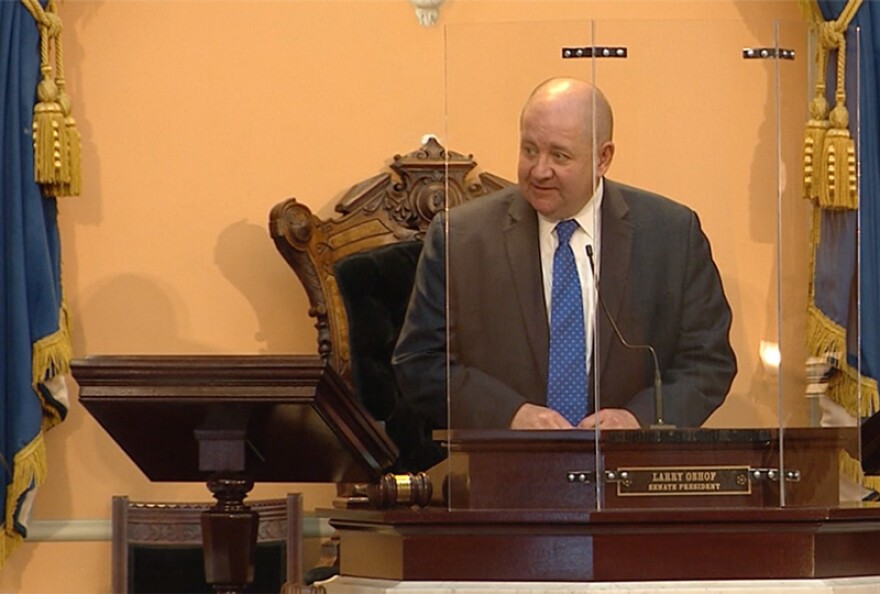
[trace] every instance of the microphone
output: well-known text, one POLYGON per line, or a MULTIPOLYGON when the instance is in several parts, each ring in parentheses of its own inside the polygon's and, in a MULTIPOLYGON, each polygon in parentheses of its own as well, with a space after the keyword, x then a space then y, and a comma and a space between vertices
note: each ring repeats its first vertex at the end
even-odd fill
POLYGON ((596 293, 600 304, 613 330, 619 341, 625 348, 635 350, 646 350, 650 352, 654 368, 654 423, 649 427, 654 428, 674 428, 674 425, 665 422, 663 418, 662 383, 658 358, 655 350, 651 345, 643 344, 632 345, 624 338, 617 325, 615 320, 605 302, 600 291, 600 285, 594 262, 592 245, 587 244, 586 252, 596 287, 596 293))

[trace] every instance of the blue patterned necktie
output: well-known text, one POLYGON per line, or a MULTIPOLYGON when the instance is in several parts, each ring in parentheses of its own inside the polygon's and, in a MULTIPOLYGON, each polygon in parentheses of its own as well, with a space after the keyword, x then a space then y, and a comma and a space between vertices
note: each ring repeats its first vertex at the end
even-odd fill
POLYGON ((573 219, 558 222, 556 229, 558 244, 553 259, 548 382, 547 395, 547 405, 561 414, 574 426, 587 415, 587 386, 585 334, 582 289, 575 263, 575 257, 569 242, 578 225, 573 219))

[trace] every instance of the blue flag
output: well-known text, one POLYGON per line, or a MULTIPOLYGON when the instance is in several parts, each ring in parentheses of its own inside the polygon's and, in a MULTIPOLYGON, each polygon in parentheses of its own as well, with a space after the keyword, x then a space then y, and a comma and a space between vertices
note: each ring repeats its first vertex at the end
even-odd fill
MULTIPOLYGON (((808 347, 814 355, 837 354, 833 364, 837 372, 830 380, 828 396, 857 420, 876 413, 880 407, 877 379, 880 372, 880 201, 880 172, 876 166, 880 157, 880 137, 878 73, 880 45, 880 5, 864 1, 846 30, 846 105, 850 118, 850 126, 861 165, 859 172, 859 196, 857 209, 815 207, 813 228, 813 299, 808 312, 808 347)), ((845 473, 875 491, 880 490, 880 479, 862 476, 858 461, 843 459, 845 473)), ((824 20, 836 20, 848 3, 842 0, 817 0, 824 20)), ((833 106, 835 101, 836 55, 832 52, 826 77, 829 103, 833 106)))
POLYGON ((71 351, 60 281, 60 251, 55 198, 43 196, 34 178, 34 153, 32 135, 33 112, 40 73, 40 37, 34 18, 19 1, 1 1, 0 6, 0 195, 0 350, 0 417, 0 473, 4 478, 4 488, 0 492, 3 514, 0 541, 0 566, 27 534, 27 520, 34 491, 46 476, 45 431, 62 420, 67 413, 67 398, 63 375, 67 372, 71 351))

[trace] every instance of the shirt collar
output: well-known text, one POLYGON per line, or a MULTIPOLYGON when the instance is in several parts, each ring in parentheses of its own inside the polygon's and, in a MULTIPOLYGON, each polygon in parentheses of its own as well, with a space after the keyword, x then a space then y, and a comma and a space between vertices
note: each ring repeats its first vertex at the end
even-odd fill
MULTIPOLYGON (((604 178, 599 178, 596 189, 590 200, 586 203, 582 209, 571 218, 577 221, 580 227, 588 236, 592 241, 596 234, 596 226, 600 222, 599 214, 604 193, 604 178)), ((539 236, 546 236, 552 235, 556 225, 559 221, 545 217, 544 215, 538 213, 539 236)))

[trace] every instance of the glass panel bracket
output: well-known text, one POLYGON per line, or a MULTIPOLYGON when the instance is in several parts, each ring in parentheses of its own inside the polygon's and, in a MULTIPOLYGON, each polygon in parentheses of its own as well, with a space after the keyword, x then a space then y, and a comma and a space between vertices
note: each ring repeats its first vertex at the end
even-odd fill
POLYGON ((795 51, 792 49, 770 47, 758 48, 747 48, 742 49, 742 54, 744 59, 774 59, 776 58, 788 60, 795 60, 795 51))
POLYGON ((629 55, 626 47, 587 46, 585 47, 562 47, 562 59, 589 58, 625 58, 629 55))

